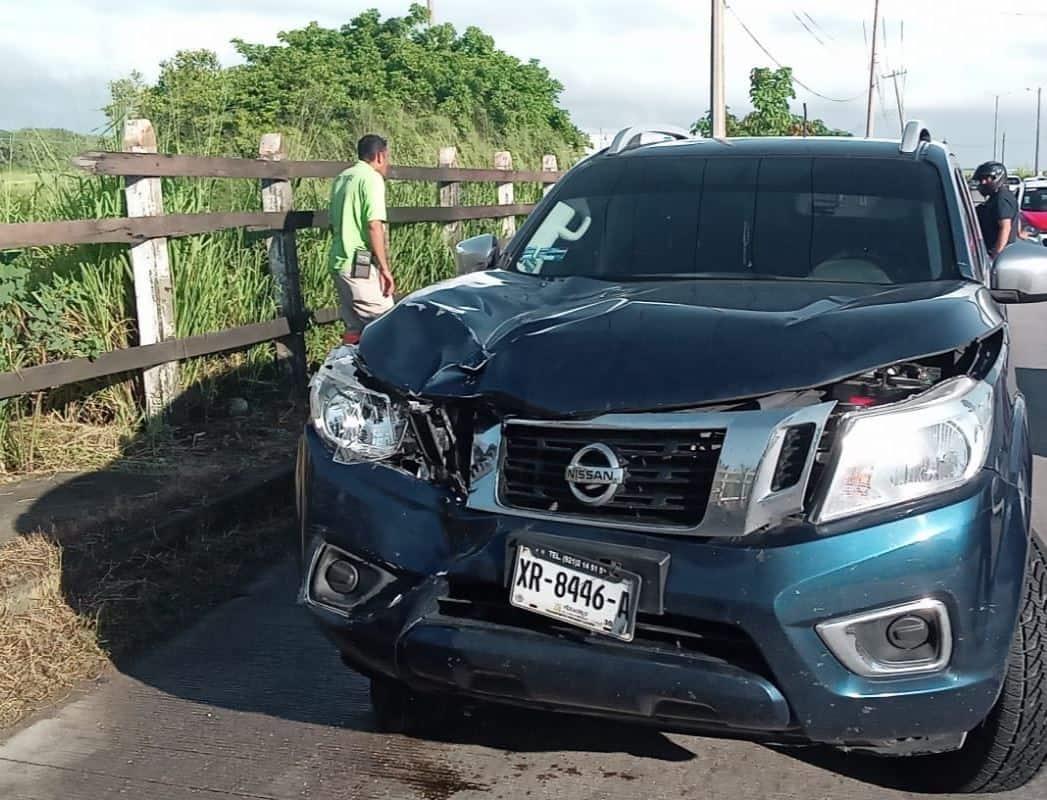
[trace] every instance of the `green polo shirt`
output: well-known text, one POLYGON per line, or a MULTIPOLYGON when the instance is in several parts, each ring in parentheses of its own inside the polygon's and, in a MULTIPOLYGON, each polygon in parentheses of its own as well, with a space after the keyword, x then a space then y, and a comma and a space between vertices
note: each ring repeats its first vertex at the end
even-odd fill
POLYGON ((359 249, 372 250, 368 227, 370 221, 387 221, 384 178, 368 162, 360 161, 336 177, 332 189, 329 209, 333 236, 327 264, 334 274, 349 270, 353 254, 359 249))

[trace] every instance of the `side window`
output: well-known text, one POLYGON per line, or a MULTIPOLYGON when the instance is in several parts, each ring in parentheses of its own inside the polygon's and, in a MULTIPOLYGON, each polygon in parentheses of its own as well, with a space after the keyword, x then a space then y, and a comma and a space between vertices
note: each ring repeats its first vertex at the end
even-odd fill
POLYGON ((961 217, 963 218, 968 248, 975 263, 972 265, 983 278, 988 279, 985 268, 986 258, 985 246, 982 239, 980 227, 968 187, 961 170, 955 168, 953 174, 956 191, 960 198, 961 217))

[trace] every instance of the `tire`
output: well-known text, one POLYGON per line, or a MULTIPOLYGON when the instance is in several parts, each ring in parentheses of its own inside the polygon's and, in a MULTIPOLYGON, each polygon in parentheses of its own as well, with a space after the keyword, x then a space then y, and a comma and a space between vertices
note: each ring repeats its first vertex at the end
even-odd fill
POLYGON ((402 683, 383 677, 370 679, 370 697, 377 730, 386 733, 412 734, 435 730, 446 714, 445 704, 441 698, 431 695, 418 694, 402 683))
POLYGON ((1030 561, 1027 572, 1024 597, 1013 641, 1001 695, 986 720, 969 734, 963 748, 955 753, 918 758, 913 766, 919 766, 920 788, 940 792, 989 793, 1018 789, 1035 777, 1047 759, 1047 555, 1033 534, 1030 544, 1030 561))

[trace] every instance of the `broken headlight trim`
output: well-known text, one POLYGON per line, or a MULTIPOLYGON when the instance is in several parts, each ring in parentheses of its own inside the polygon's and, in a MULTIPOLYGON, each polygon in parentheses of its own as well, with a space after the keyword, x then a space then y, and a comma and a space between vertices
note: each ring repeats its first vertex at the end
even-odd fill
POLYGON ((988 384, 963 375, 944 382, 910 400, 847 414, 841 421, 834 460, 829 469, 830 480, 822 500, 813 517, 814 523, 822 523, 931 496, 962 486, 977 474, 984 464, 992 431, 993 388, 988 384))
POLYGON ((355 347, 338 347, 330 354, 310 383, 310 404, 312 425, 323 441, 333 449, 333 461, 344 464, 384 460, 398 454, 408 426, 408 412, 406 404, 397 401, 387 395, 364 387, 358 377, 358 355, 355 347))

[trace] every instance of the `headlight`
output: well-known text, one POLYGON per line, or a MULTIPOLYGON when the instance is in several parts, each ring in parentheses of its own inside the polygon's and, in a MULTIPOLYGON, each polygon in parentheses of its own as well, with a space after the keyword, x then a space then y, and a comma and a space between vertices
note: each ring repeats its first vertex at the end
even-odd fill
POLYGON ((824 522, 936 494, 963 485, 983 467, 992 431, 993 395, 991 385, 962 376, 942 383, 925 393, 911 400, 878 409, 849 414, 842 419, 830 483, 814 522, 824 522))
POLYGON ((331 353, 311 382, 310 402, 312 423, 319 436, 334 449, 334 461, 345 464, 363 461, 383 460, 395 455, 400 448, 407 428, 407 415, 405 407, 388 396, 361 386, 357 374, 357 353, 354 347, 339 347, 331 353))

